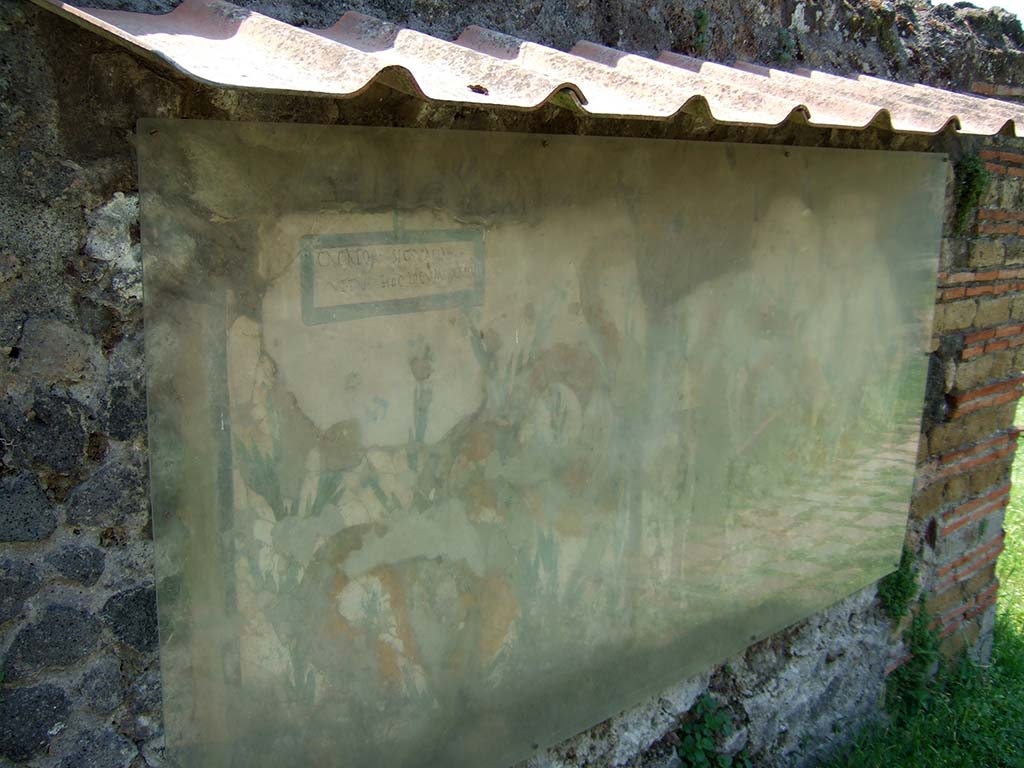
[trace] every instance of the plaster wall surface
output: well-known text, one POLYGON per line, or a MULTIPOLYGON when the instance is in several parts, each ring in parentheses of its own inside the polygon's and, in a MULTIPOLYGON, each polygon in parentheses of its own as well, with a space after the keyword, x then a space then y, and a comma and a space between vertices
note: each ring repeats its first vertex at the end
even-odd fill
POLYGON ((582 730, 616 712, 877 580, 899 564, 915 467, 947 165, 938 155, 547 135, 148 120, 139 129, 151 448, 167 731, 176 751, 207 765, 233 759, 253 766, 346 757, 356 764, 501 767, 582 730))

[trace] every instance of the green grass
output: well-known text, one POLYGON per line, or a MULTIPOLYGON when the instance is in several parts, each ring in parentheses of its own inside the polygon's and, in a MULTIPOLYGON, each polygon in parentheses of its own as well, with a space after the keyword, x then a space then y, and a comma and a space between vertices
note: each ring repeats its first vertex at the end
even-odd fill
MULTIPOLYGON (((896 713, 888 727, 869 729, 842 755, 829 764, 833 768, 974 768, 1024 768, 1024 450, 1017 454, 1013 470, 1013 489, 1004 525, 1006 532, 1006 548, 999 561, 998 574, 1001 584, 998 603, 992 663, 985 668, 962 660, 943 668, 927 688, 913 693, 917 704, 904 714, 896 713)), ((1018 424, 1024 419, 1023 407, 1018 413, 1018 424)))

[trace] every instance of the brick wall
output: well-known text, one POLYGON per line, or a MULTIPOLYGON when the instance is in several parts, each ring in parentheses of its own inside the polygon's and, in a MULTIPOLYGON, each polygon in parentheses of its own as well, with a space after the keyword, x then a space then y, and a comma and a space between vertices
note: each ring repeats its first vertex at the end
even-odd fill
POLYGON ((994 567, 1003 546, 1002 522, 1010 491, 1010 470, 1019 435, 1014 423, 1015 408, 1024 388, 1024 246, 1024 146, 1015 140, 990 141, 977 150, 989 175, 988 186, 964 235, 946 237, 938 282, 933 341, 931 413, 926 415, 921 446, 921 462, 915 487, 909 536, 922 558, 921 579, 933 628, 939 632, 942 650, 950 654, 968 646, 982 659, 989 655, 998 585, 994 567))

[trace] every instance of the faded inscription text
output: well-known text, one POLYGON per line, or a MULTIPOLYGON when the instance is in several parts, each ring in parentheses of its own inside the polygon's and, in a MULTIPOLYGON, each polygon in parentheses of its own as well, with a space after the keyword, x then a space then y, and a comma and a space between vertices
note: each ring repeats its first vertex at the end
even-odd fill
POLYGON ((475 284, 474 243, 466 241, 419 244, 374 244, 315 248, 312 253, 314 268, 314 303, 319 307, 407 299, 474 289, 475 284))

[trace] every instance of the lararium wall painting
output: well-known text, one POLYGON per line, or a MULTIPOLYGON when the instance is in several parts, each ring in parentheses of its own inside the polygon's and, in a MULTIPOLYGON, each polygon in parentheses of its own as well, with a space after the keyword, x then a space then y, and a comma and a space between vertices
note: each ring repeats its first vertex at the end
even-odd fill
POLYGON ((631 139, 396 129, 145 120, 139 130, 153 500, 167 738, 173 759, 185 766, 373 765, 502 768, 585 728, 880 578, 899 562, 915 463, 947 167, 944 156, 631 139))

